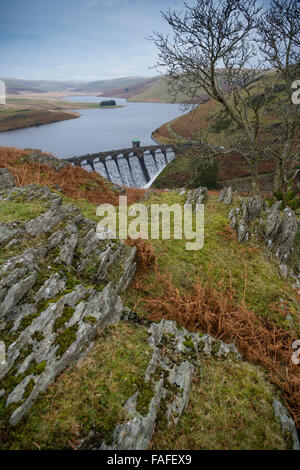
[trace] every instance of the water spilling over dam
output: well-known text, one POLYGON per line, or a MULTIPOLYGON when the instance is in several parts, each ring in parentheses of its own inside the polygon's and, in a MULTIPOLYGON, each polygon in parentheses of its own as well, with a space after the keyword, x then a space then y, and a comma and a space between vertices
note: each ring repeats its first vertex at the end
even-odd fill
MULTIPOLYGON (((133 147, 129 148, 84 155, 80 157, 75 156, 65 159, 77 166, 81 166, 91 171, 96 171, 109 180, 119 185, 125 185, 131 187, 144 187, 157 176, 168 163, 172 161, 179 150, 177 146, 163 145, 157 145, 141 147, 136 143, 133 142, 133 147)), ((191 144, 184 144, 185 147, 191 144)))
MULTIPOLYGON (((105 165, 101 162, 95 164, 95 170, 103 176, 113 182, 119 185, 123 185, 131 187, 137 187, 141 188, 146 186, 148 182, 145 175, 139 159, 135 156, 130 156, 128 159, 120 157, 117 164, 110 156, 106 161, 105 165)), ((145 155, 144 160, 149 176, 151 180, 155 178, 175 156, 174 152, 171 150, 166 154, 167 162, 162 152, 157 152, 153 157, 150 153, 145 155)))

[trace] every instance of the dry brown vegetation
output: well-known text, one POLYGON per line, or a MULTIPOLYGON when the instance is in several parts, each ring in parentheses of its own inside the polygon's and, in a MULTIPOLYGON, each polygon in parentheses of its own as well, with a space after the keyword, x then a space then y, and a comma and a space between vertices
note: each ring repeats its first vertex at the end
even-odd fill
MULTIPOLYGON (((74 199, 85 198, 88 202, 97 204, 104 203, 118 204, 118 193, 113 190, 109 182, 96 172, 88 172, 83 168, 70 166, 57 172, 54 168, 44 164, 35 163, 27 161, 22 161, 22 157, 29 155, 33 152, 32 148, 23 150, 12 147, 0 147, 0 167, 6 167, 14 176, 18 186, 28 185, 33 183, 53 187, 59 185, 64 195, 74 199)), ((129 204, 139 201, 144 194, 146 190, 134 188, 126 188, 125 194, 127 195, 129 204)))
MULTIPOLYGON (((134 244, 137 248, 138 274, 135 279, 135 287, 149 294, 149 299, 140 299, 136 305, 141 303, 153 321, 159 321, 163 318, 175 321, 180 325, 191 331, 199 331, 210 334, 216 338, 226 341, 234 341, 244 358, 267 369, 270 381, 283 390, 287 404, 298 426, 300 425, 300 371, 299 366, 293 364, 291 358, 293 351, 291 347, 292 343, 296 338, 293 332, 279 327, 274 323, 262 317, 258 317, 243 304, 237 305, 234 292, 230 280, 226 286, 224 279, 216 280, 212 277, 208 281, 203 281, 197 276, 191 281, 189 290, 181 291, 175 286, 170 276, 160 274, 157 269, 156 257, 152 245, 143 241, 134 244), (141 275, 154 262, 156 266, 156 278, 154 282, 157 288, 158 295, 153 295, 153 285, 149 286, 149 281, 141 275)), ((247 272, 245 275, 245 292, 247 287, 247 272)), ((228 237, 232 234, 228 232, 228 237)))
POLYGON ((134 280, 134 285, 137 286, 139 285, 138 277, 147 271, 151 267, 155 266, 155 270, 157 271, 157 256, 155 255, 155 251, 152 245, 148 243, 143 239, 137 239, 135 240, 128 238, 126 242, 128 245, 136 247, 136 257, 137 267, 136 274, 134 280))
POLYGON ((127 197, 127 204, 130 205, 140 201, 143 197, 146 191, 146 189, 135 188, 125 187, 125 194, 127 197))

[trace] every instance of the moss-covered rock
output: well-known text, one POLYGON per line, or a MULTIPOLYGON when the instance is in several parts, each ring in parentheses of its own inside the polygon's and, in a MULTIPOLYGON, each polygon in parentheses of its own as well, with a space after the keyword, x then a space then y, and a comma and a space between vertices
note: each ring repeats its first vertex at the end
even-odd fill
POLYGON ((0 379, 3 386, 1 406, 5 411, 5 424, 15 425, 26 413, 40 393, 44 391, 58 374, 84 353, 100 329, 113 322, 118 321, 122 313, 119 294, 131 280, 135 270, 133 255, 134 250, 123 245, 118 241, 99 241, 95 232, 95 223, 84 218, 76 206, 62 204, 62 197, 48 188, 32 185, 0 193, 0 207, 2 199, 18 205, 19 212, 37 200, 43 201, 41 213, 23 223, 12 222, 4 226, 5 242, 16 236, 16 232, 22 235, 22 242, 13 244, 9 249, 2 249, 6 245, 0 241, 0 340, 6 344, 6 365, 0 369, 0 379), (11 407, 6 410, 6 399, 18 385, 20 390, 18 404, 10 415, 11 407), (86 241, 89 233, 90 246, 86 241), (22 387, 22 380, 25 385, 26 391, 22 387), (114 281, 109 277, 113 273, 114 281))

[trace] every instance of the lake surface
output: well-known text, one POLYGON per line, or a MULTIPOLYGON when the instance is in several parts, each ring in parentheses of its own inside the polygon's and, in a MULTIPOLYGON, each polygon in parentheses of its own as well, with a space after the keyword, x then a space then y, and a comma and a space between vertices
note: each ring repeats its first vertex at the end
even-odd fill
POLYGON ((102 100, 115 99, 118 105, 125 106, 120 108, 77 110, 81 114, 80 118, 29 128, 5 132, 0 132, 0 145, 7 146, 13 146, 21 148, 35 148, 52 153, 58 157, 62 158, 115 149, 131 147, 133 138, 138 137, 143 145, 153 144, 150 133, 163 124, 183 114, 179 104, 161 103, 129 103, 125 99, 90 96, 71 96, 63 98, 73 102, 98 102, 102 100))

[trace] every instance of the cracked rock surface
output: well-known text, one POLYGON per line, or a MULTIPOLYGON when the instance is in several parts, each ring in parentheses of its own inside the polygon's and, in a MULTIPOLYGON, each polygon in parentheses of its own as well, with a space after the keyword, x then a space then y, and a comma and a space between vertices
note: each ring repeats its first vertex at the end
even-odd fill
POLYGON ((29 155, 22 158, 23 161, 30 161, 30 162, 42 164, 47 165, 54 169, 58 172, 63 169, 71 165, 67 162, 49 155, 50 156, 40 154, 38 153, 33 153, 29 155))
POLYGON ((0 421, 4 424, 16 425, 40 395, 71 362, 85 355, 93 340, 99 331, 108 325, 119 321, 123 309, 120 294, 130 284, 135 272, 135 248, 128 247, 115 240, 100 240, 96 235, 96 223, 84 218, 80 211, 73 205, 63 205, 61 196, 47 188, 31 185, 26 187, 14 188, 0 192, 0 200, 42 200, 45 204, 45 213, 25 223, 0 224, 0 247, 3 253, 0 265, 0 340, 5 343, 6 361, 0 367, 1 396, 0 401, 0 421), (20 240, 12 246, 8 245, 18 234, 20 240))
POLYGON ((228 217, 230 222, 230 227, 236 230, 239 243, 250 240, 251 237, 256 236, 262 239, 270 250, 274 253, 279 262, 283 264, 289 259, 295 248, 295 242, 300 228, 297 222, 297 217, 294 211, 287 207, 280 211, 281 201, 274 203, 272 207, 268 208, 264 200, 257 196, 244 198, 241 203, 240 207, 232 208, 229 213, 228 217))
POLYGON ((222 189, 219 195, 218 200, 219 203, 222 202, 227 205, 229 205, 232 203, 233 195, 232 187, 230 186, 231 187, 226 187, 222 189))
POLYGON ((206 187, 199 187, 199 188, 192 190, 188 191, 187 197, 185 203, 186 204, 191 204, 196 207, 196 205, 204 204, 208 198, 208 191, 206 187))
POLYGON ((152 323, 148 331, 149 335, 149 343, 153 352, 145 374, 145 390, 135 393, 127 402, 125 406, 128 414, 132 418, 124 423, 116 426, 113 436, 113 443, 109 445, 103 443, 101 449, 120 450, 144 450, 148 449, 155 427, 159 412, 163 409, 169 426, 176 425, 188 403, 195 364, 201 359, 201 355, 215 356, 219 358, 226 358, 231 354, 238 359, 242 359, 234 344, 226 344, 213 338, 209 335, 201 335, 189 332, 183 328, 178 328, 174 321, 162 320, 159 324, 152 323), (145 397, 146 389, 149 396, 145 397))
POLYGON ((291 436, 293 441, 293 450, 300 450, 300 444, 297 431, 294 420, 293 420, 291 415, 288 410, 284 407, 280 401, 274 399, 273 406, 276 418, 280 422, 283 433, 291 436))
POLYGON ((15 180, 13 175, 5 168, 0 168, 0 190, 11 188, 15 186, 15 180))

